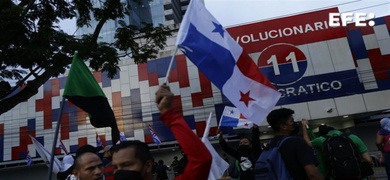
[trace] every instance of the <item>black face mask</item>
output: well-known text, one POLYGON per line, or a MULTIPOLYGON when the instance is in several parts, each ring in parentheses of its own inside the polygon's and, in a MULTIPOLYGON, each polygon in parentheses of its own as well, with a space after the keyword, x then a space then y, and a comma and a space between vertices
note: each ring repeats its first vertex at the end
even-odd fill
POLYGON ((298 134, 300 130, 300 126, 299 126, 298 122, 294 122, 292 125, 294 126, 294 130, 289 134, 292 135, 297 135, 298 134))
POLYGON ((122 170, 117 170, 114 175, 114 180, 143 180, 143 178, 142 178, 140 173, 138 171, 122 170))
POLYGON ((238 151, 241 156, 246 156, 250 155, 251 151, 251 147, 248 145, 242 145, 238 147, 238 151))

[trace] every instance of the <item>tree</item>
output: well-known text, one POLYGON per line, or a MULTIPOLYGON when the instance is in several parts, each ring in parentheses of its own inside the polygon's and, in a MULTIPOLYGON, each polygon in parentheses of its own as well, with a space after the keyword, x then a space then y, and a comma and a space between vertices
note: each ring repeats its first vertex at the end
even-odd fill
MULTIPOLYGON (((1 0, 0 5, 0 82, 2 89, 0 93, 0 115, 15 107, 19 103, 27 100, 38 92, 38 88, 51 78, 56 77, 65 72, 66 68, 70 65, 73 54, 77 50, 81 58, 89 61, 89 66, 96 71, 106 71, 111 79, 119 70, 118 63, 121 57, 127 56, 134 59, 135 63, 146 63, 148 59, 155 58, 157 53, 165 47, 167 36, 171 36, 171 30, 163 25, 155 26, 143 22, 142 27, 125 24, 121 19, 128 15, 131 8, 129 4, 121 3, 121 0, 23 0, 1 0), (57 25, 60 21, 76 18, 77 27, 90 26, 92 20, 98 21, 93 33, 79 37, 65 33, 57 25), (103 26, 109 20, 118 20, 120 26, 115 32, 115 41, 111 43, 98 41, 99 34, 103 26), (11 88, 7 83, 6 79, 13 79, 18 81, 16 86, 11 88), (23 84, 23 89, 13 96, 9 96, 14 90, 23 84), (100 8, 95 8, 93 2, 101 4, 100 8), (119 54, 118 50, 125 53, 119 54)), ((138 3, 143 3, 139 0, 132 0, 138 3)))

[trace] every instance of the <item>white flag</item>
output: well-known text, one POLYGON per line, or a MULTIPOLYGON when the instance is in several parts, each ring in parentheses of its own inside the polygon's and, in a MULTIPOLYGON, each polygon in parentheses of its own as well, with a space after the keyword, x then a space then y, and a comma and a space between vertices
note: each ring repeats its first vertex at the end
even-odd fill
MULTIPOLYGON (((50 167, 50 163, 51 153, 46 149, 45 148, 40 142, 30 135, 30 139, 31 138, 34 145, 36 149, 36 150, 41 157, 42 159, 48 167, 50 167)), ((55 174, 57 174, 61 169, 61 161, 54 157, 53 170, 51 171, 55 174)))
POLYGON ((212 112, 210 112, 209 118, 208 118, 206 126, 203 137, 202 136, 202 141, 205 145, 209 151, 212 156, 212 162, 208 180, 214 180, 218 179, 222 177, 225 171, 229 166, 229 164, 218 154, 209 141, 208 137, 210 128, 210 124, 212 115, 212 112))

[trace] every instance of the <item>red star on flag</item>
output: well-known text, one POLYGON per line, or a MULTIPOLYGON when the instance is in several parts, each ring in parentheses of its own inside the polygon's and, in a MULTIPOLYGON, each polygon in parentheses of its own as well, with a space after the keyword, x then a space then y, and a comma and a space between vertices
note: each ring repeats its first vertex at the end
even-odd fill
POLYGON ((244 94, 244 93, 240 91, 240 93, 241 97, 239 101, 240 101, 244 102, 247 107, 248 107, 249 101, 254 101, 254 99, 250 97, 250 91, 248 91, 248 92, 244 94))
POLYGON ((244 126, 248 126, 248 123, 245 123, 244 126))

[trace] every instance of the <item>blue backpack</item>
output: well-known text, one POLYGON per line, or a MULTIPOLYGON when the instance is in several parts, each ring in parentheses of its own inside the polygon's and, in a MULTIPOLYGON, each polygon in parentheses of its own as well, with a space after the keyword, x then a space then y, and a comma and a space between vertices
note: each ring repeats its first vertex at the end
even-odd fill
POLYGON ((278 142, 275 147, 270 147, 270 141, 267 145, 268 149, 263 150, 263 151, 258 159, 256 163, 255 170, 255 174, 256 180, 285 180, 292 179, 288 170, 285 165, 284 161, 279 151, 279 147, 283 144, 285 140, 292 138, 288 136, 283 138, 278 141, 278 142))

